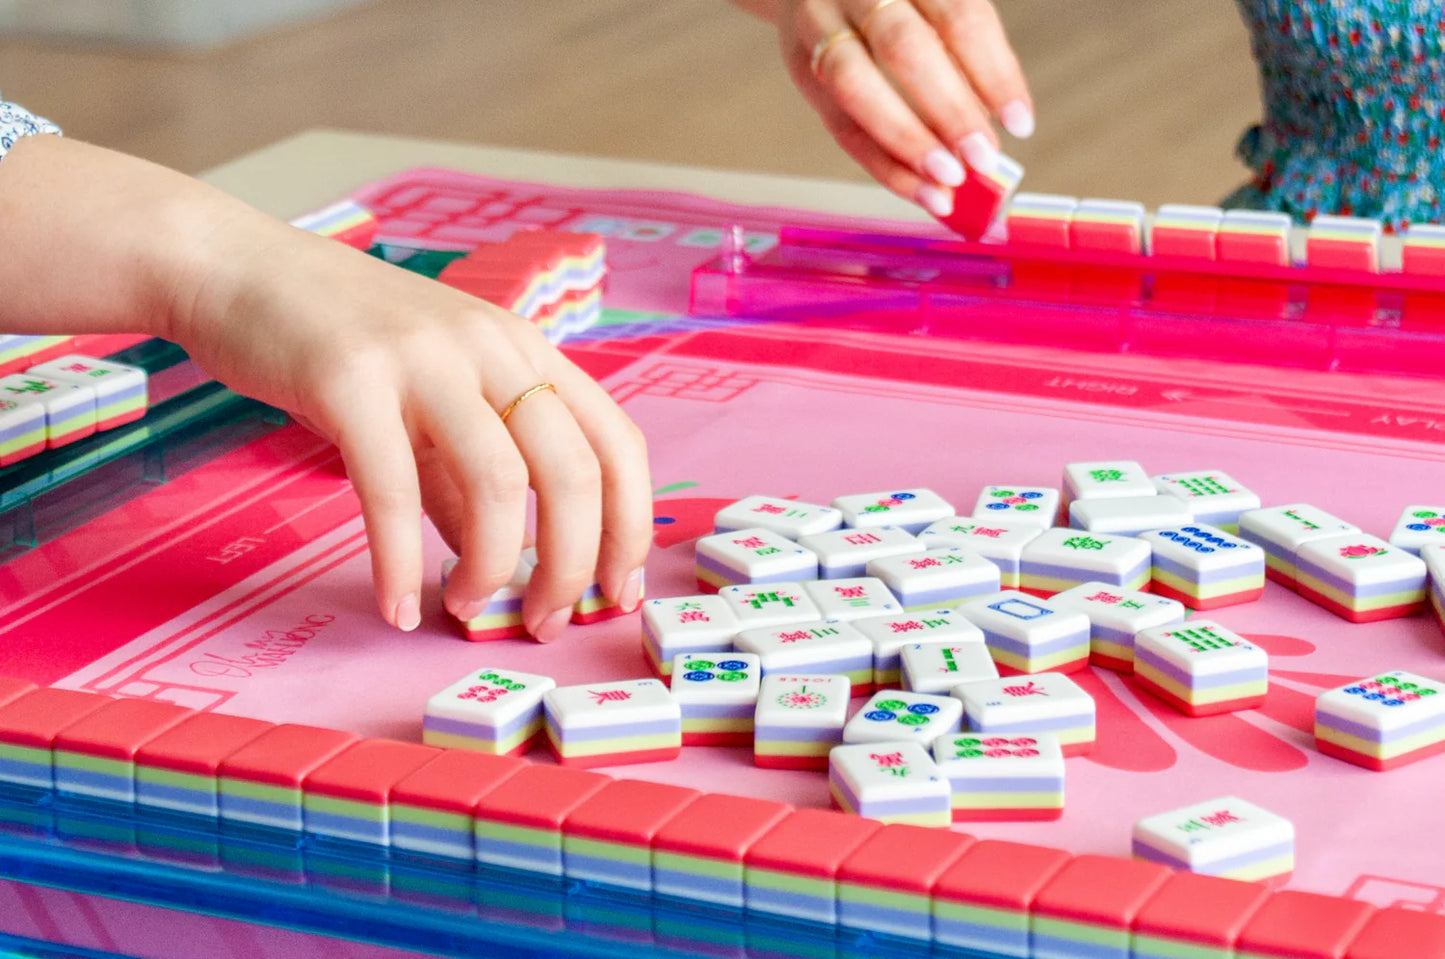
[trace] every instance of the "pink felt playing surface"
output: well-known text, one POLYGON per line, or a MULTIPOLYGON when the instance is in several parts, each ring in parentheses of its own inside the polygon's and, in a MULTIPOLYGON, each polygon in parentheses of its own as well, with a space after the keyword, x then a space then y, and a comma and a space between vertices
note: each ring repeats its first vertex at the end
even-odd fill
MULTIPOLYGON (((767 493, 825 502, 840 494, 928 486, 966 511, 985 484, 1058 485, 1066 461, 1135 458, 1152 472, 1221 468, 1260 493, 1266 504, 1307 501, 1385 536, 1406 504, 1438 502, 1445 478, 1445 388, 1406 381, 1300 373, 933 340, 927 336, 762 325, 575 347, 572 357, 602 380, 649 436, 656 493, 656 547, 647 569, 652 596, 693 592, 691 539, 708 530, 715 509, 749 493, 767 493)), ((461 641, 440 610, 438 574, 445 551, 435 534, 426 540, 429 581, 423 629, 406 636, 384 627, 374 609, 364 536, 356 505, 334 451, 304 431, 290 427, 197 469, 0 568, 0 673, 75 688, 160 699, 199 708, 419 742, 422 706, 427 696, 480 665, 513 667, 575 684, 645 675, 636 616, 571 630, 551 647, 513 640, 475 646, 461 641)), ((970 834, 1127 857, 1132 823, 1143 815, 1233 793, 1295 821, 1299 856, 1292 888, 1445 910, 1445 874, 1436 857, 1413 852, 1435 829, 1442 758, 1378 775, 1316 754, 1310 733, 1312 698, 1322 690, 1382 669, 1407 669, 1445 680, 1445 637, 1427 617, 1353 626, 1271 583, 1262 601, 1210 614, 1270 651, 1273 686, 1264 708, 1244 714, 1189 720, 1106 670, 1076 675, 1100 706, 1096 752, 1068 762, 1068 808, 1057 823, 968 823, 970 834)), ((756 769, 746 749, 695 747, 675 762, 620 769, 626 776, 825 808, 828 801, 824 774, 756 769)))

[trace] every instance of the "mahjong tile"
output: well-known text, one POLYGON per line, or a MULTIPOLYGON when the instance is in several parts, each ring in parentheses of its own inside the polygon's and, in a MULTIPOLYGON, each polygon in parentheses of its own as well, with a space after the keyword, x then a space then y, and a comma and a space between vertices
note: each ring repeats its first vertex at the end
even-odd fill
POLYGON ((711 657, 682 652, 673 659, 670 690, 682 710, 683 745, 750 745, 753 738, 753 721, 761 679, 761 667, 758 655, 733 651, 711 657))
POLYGON ((1201 610, 1253 601, 1262 595, 1265 584, 1266 557, 1263 549, 1254 543, 1204 523, 1191 524, 1153 530, 1141 534, 1140 539, 1149 544, 1153 552, 1151 576, 1153 592, 1177 599, 1192 608, 1201 610))
POLYGON ((0 397, 0 467, 42 451, 46 444, 46 420, 44 406, 35 402, 23 402, 0 397))
POLYGON ((1135 858, 1158 862, 1179 870, 1249 882, 1271 880, 1291 873, 1294 866, 1295 829, 1290 821, 1239 798, 1230 795, 1139 819, 1133 829, 1132 852, 1135 858))
POLYGON ((1293 584, 1295 555, 1301 545, 1308 541, 1344 533, 1359 532, 1357 526, 1307 504, 1291 504, 1246 511, 1239 516, 1238 535, 1262 547, 1266 552, 1268 571, 1271 576, 1293 584))
POLYGON ((915 643, 904 646, 900 652, 903 688, 913 692, 941 695, 949 694, 954 687, 966 682, 998 678, 998 669, 980 633, 978 642, 915 643))
POLYGON ((867 567, 868 574, 881 580, 905 609, 923 609, 954 604, 973 596, 995 592, 1001 588, 1001 574, 997 565, 971 550, 959 546, 930 550, 921 555, 894 556, 871 561, 867 567))
POLYGON ((1133 536, 1147 530, 1189 523, 1192 517, 1187 505, 1178 498, 1151 493, 1147 495, 1075 500, 1069 508, 1069 525, 1075 528, 1097 533, 1133 536))
POLYGON ((696 575, 700 588, 715 588, 736 584, 812 580, 818 575, 818 558, 813 552, 770 530, 754 527, 700 537, 696 543, 696 575))
POLYGON ((1052 820, 1061 817, 1065 803, 1065 756, 1057 736, 1047 732, 1008 735, 961 732, 940 737, 932 743, 932 753, 941 773, 949 780, 952 799, 952 818, 956 821, 1052 820))
POLYGON ((1083 668, 1089 659, 1090 623, 1085 614, 1058 607, 1048 600, 1009 589, 996 594, 967 601, 958 607, 957 612, 982 630, 991 653, 1003 672, 1033 673, 1048 671, 1071 671, 1083 668))
POLYGON ((718 592, 736 618, 739 629, 760 628, 821 619, 820 611, 798 582, 768 584, 759 586, 741 585, 727 586, 718 592))
POLYGON ((1436 754, 1445 748, 1445 682, 1404 671, 1381 672, 1317 696, 1314 733, 1320 752, 1380 772, 1436 754))
POLYGON ((1202 619, 1193 619, 1184 623, 1155 627, 1140 631, 1135 640, 1135 678, 1139 685, 1188 715, 1197 716, 1254 708, 1263 702, 1268 692, 1268 656, 1265 650, 1218 623, 1202 619))
POLYGON ((559 687, 555 687, 544 693, 543 699, 548 718, 562 728, 574 728, 664 718, 677 714, 677 703, 664 683, 657 679, 647 678, 559 687))
POLYGON ((1152 554, 1148 544, 1132 536, 1094 533, 1065 528, 1053 528, 1042 533, 1025 547, 1022 553, 1020 571, 1020 587, 1030 592, 1048 595, 1066 590, 1086 581, 1099 581, 1130 589, 1140 590, 1148 582, 1152 554))
POLYGON ((1067 501, 1087 499, 1154 495, 1156 491, 1152 481, 1139 463, 1132 461, 1102 461, 1066 464, 1064 475, 1064 494, 1067 501))
POLYGON ((45 412, 47 445, 54 448, 93 434, 96 427, 97 398, 95 389, 87 384, 77 384, 28 373, 0 377, 0 397, 21 403, 32 402, 39 404, 45 412))
POLYGON ((939 736, 958 731, 961 725, 963 710, 961 701, 948 696, 898 690, 886 690, 875 693, 848 722, 843 731, 844 743, 916 742, 926 746, 939 736))
POLYGON ((635 679, 555 688, 543 696, 548 741, 560 763, 582 767, 674 759, 681 747, 682 724, 681 707, 659 679, 635 679))
POLYGON ((931 523, 954 514, 956 510, 939 495, 928 489, 917 488, 908 490, 840 496, 831 504, 840 511, 845 525, 852 528, 898 527, 914 535, 931 523))
POLYGON ((813 581, 803 583, 804 590, 818 607, 824 619, 851 620, 901 613, 903 607, 882 580, 871 576, 813 581))
POLYGON ((1050 597, 1052 604, 1060 608, 1081 612, 1089 618, 1091 626, 1091 664, 1129 673, 1133 668, 1135 635, 1142 629, 1183 622, 1186 616, 1185 606, 1176 600, 1144 592, 1123 589, 1093 580, 1050 597))
POLYGON ((840 743, 852 692, 850 678, 842 675, 816 675, 804 673, 780 673, 762 677, 757 708, 754 715, 754 760, 756 765, 772 768, 826 768, 829 748, 840 743))
POLYGON ((666 675, 674 657, 680 653, 723 651, 731 649, 733 635, 742 628, 731 606, 722 597, 715 595, 698 595, 646 600, 642 606, 642 635, 644 651, 658 675, 666 675))
POLYGON ((758 654, 765 675, 781 672, 799 672, 848 675, 855 688, 864 691, 872 685, 873 649, 872 642, 850 624, 839 620, 814 620, 800 623, 744 630, 733 637, 736 650, 758 654))
POLYGON ((1093 698, 1066 675, 1048 672, 1033 675, 1009 677, 965 683, 955 687, 951 694, 964 703, 966 728, 969 732, 1004 735, 1032 735, 1039 732, 1051 732, 1057 737, 1065 755, 1074 755, 1091 750, 1095 735, 1096 708, 1093 698))
MULTIPOLYGON (((512 579, 493 593, 480 613, 466 621, 458 620, 467 639, 477 641, 523 637, 527 635, 522 612, 523 599, 537 562, 535 549, 530 548, 521 553, 512 579)), ((453 556, 443 561, 441 576, 443 593, 459 560, 453 556)))
POLYGON ((1408 506, 1402 513, 1389 539, 1389 543, 1397 548, 1418 554, 1423 546, 1439 543, 1445 545, 1445 506, 1408 506))
POLYGON ((425 744, 503 754, 521 751, 542 729, 542 697, 558 684, 550 677, 499 668, 486 668, 473 671, 429 698, 424 711, 422 739, 425 744))
POLYGON ((1215 469, 1165 474, 1153 477, 1154 486, 1161 495, 1173 496, 1183 500, 1190 510, 1193 519, 1233 532, 1237 530, 1239 514, 1261 507, 1260 497, 1223 472, 1215 469))
POLYGON ((1426 598, 1426 564, 1416 555, 1395 547, 1376 537, 1357 532, 1311 540, 1301 545, 1296 552, 1296 588, 1301 595, 1353 622, 1365 622, 1408 615, 1420 609, 1426 598))
POLYGON ((98 358, 72 354, 31 367, 28 372, 51 379, 86 385, 94 389, 97 397, 97 426, 102 429, 138 418, 145 413, 148 400, 147 374, 139 367, 98 358))
POLYGON ((941 774, 924 743, 890 741, 882 744, 874 742, 836 747, 829 753, 829 782, 831 798, 837 807, 853 814, 887 823, 909 823, 926 826, 947 826, 951 821, 950 789, 947 779, 941 774))
POLYGON ((879 526, 865 529, 846 528, 799 537, 798 544, 818 555, 820 577, 826 579, 852 578, 864 575, 868 562, 889 556, 922 554, 926 547, 917 537, 899 527, 879 526))
POLYGON ((930 552, 945 548, 962 548, 983 557, 999 568, 1002 588, 1014 588, 1018 586, 1020 561, 1024 547, 1044 531, 1039 528, 1014 521, 984 521, 962 517, 951 517, 933 524, 919 534, 918 538, 930 552))
POLYGON ((843 521, 841 512, 833 507, 801 502, 769 496, 755 495, 740 500, 720 510, 713 519, 715 533, 747 528, 763 528, 792 539, 801 536, 839 528, 843 521))
POLYGON ((900 653, 905 646, 922 641, 959 644, 969 643, 984 646, 984 636, 981 630, 951 609, 944 608, 909 612, 854 621, 853 625, 873 643, 874 683, 881 688, 900 685, 900 653))
POLYGON ((1054 525, 1058 516, 1060 500, 1060 490, 1053 488, 990 485, 983 488, 973 510, 973 519, 989 522, 1000 519, 1045 529, 1054 525))

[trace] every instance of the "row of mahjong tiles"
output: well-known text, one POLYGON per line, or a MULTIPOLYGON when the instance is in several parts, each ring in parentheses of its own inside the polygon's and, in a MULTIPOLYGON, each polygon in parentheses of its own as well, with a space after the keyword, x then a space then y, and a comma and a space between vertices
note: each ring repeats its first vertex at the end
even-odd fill
POLYGON ((618 780, 588 770, 536 764, 514 757, 355 736, 344 732, 203 713, 155 701, 124 699, 0 679, 0 773, 8 783, 111 803, 119 816, 134 808, 155 808, 241 827, 261 826, 323 838, 387 844, 417 854, 560 876, 664 896, 1014 956, 1064 957, 1083 947, 1112 955, 1171 956, 1202 948, 1249 956, 1339 956, 1368 959, 1399 955, 1402 940, 1422 959, 1445 956, 1445 917, 1173 869, 1149 858, 1172 831, 1241 833, 1258 811, 1231 797, 1140 822, 1135 838, 1136 859, 1084 855, 830 812, 655 783, 618 780))
MULTIPOLYGON (((1150 218, 1141 203, 1115 200, 1085 199, 1057 195, 1020 193, 1012 197, 1005 215, 1008 243, 1017 245, 1159 256, 1185 259, 1280 266, 1307 265, 1324 268, 1374 273, 1382 271, 1381 242, 1383 231, 1380 221, 1352 217, 1318 215, 1304 232, 1303 260, 1297 260, 1292 237, 1296 229, 1292 218, 1284 213, 1174 204, 1162 205, 1150 218)), ((1411 224, 1400 238, 1400 272, 1422 275, 1445 275, 1445 226, 1411 224)))
POLYGON ((74 353, 31 366, 25 372, 0 377, 0 468, 44 451, 64 446, 103 430, 115 428, 142 418, 148 407, 147 374, 142 368, 74 353))

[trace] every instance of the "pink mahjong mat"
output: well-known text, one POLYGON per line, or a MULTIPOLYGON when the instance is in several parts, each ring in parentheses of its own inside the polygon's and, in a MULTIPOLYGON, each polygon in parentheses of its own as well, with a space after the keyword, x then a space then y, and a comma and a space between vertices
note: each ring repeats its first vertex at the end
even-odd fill
MULTIPOLYGON (((650 437, 656 492, 656 546, 646 569, 651 596, 692 593, 692 543, 723 504, 755 492, 826 502, 841 494, 924 485, 967 512, 985 484, 1058 485, 1065 462, 1135 458, 1153 473, 1201 468, 1223 469, 1259 493, 1266 504, 1307 501, 1387 536, 1403 505, 1445 500, 1445 388, 1433 384, 1070 353, 808 327, 744 325, 585 343, 569 352, 607 387, 650 437)), ((566 684, 645 675, 637 615, 572 630, 555 644, 462 642, 440 609, 438 574, 446 550, 434 534, 426 542, 430 584, 423 627, 409 636, 388 629, 374 611, 362 521, 334 450, 299 427, 289 427, 212 461, 0 567, 0 672, 58 685, 162 699, 196 707, 417 741, 426 697, 477 666, 494 665, 547 674, 566 684)), ((1144 815, 1226 795, 1238 795, 1293 820, 1298 830, 1295 888, 1445 911, 1445 864, 1431 852, 1445 758, 1378 775, 1317 754, 1312 747, 1312 699, 1323 690, 1380 670, 1406 669, 1445 680, 1445 635, 1427 616, 1352 626, 1271 582, 1262 601, 1210 614, 1269 650, 1272 676, 1268 702, 1256 712, 1189 720, 1111 672, 1089 669, 1077 678, 1098 701, 1099 739, 1094 754, 1068 762, 1067 811, 1059 822, 967 824, 972 834, 1127 856, 1132 823, 1144 815)), ((621 775, 822 806, 829 800, 823 774, 756 769, 744 748, 688 748, 677 762, 617 768, 621 775)), ((693 199, 687 216, 729 223, 735 209, 693 199)), ((602 217, 619 194, 598 193, 578 216, 602 217)), ((650 303, 634 298, 627 308, 663 307, 676 290, 650 303)), ((494 193, 516 186, 486 180, 494 193)))

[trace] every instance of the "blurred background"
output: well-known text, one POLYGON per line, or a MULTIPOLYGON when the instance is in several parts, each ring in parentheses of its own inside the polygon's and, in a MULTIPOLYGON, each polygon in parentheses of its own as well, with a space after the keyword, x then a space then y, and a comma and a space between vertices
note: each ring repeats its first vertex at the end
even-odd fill
MULTIPOLYGON (((682 164, 859 180, 866 178, 833 143, 786 79, 773 29, 721 0, 0 0, 0 93, 60 123, 69 134, 195 173, 307 128, 328 127, 682 164)), ((1164 202, 1213 203, 1245 178, 1233 155, 1234 141, 1259 112, 1256 79, 1244 29, 1231 0, 999 0, 999 8, 1029 78, 1038 114, 1038 133, 1028 142, 1005 141, 1005 150, 1026 165, 1025 190, 1138 200, 1152 207, 1164 202)))

